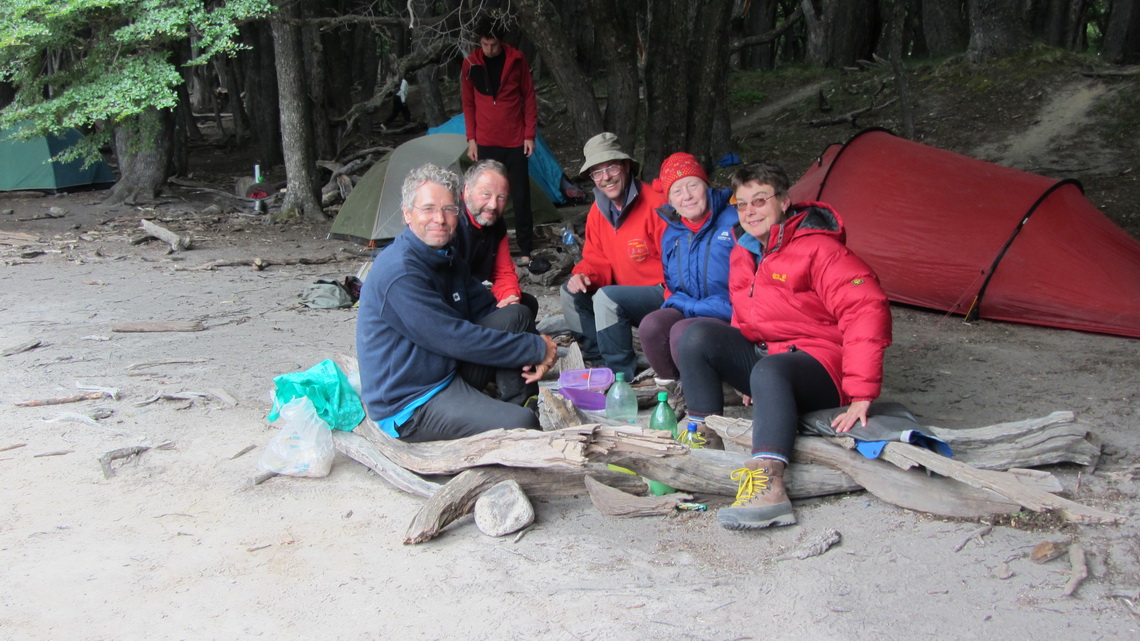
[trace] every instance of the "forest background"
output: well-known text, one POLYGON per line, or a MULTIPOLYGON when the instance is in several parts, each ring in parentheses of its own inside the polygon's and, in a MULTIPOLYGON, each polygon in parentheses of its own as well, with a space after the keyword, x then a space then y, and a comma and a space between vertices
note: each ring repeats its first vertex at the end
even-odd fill
MULTIPOLYGON (((425 126, 439 125, 455 112, 459 62, 474 44, 470 29, 477 17, 488 13, 502 20, 532 63, 548 138, 565 138, 569 150, 604 129, 637 146, 648 180, 667 154, 686 149, 710 166, 733 150, 747 159, 764 152, 755 132, 733 131, 731 108, 775 101, 760 86, 781 74, 864 73, 860 85, 818 90, 818 111, 845 115, 881 112, 898 135, 922 140, 928 124, 915 108, 918 97, 908 85, 933 70, 956 69, 941 78, 977 92, 984 78, 967 79, 971 67, 1012 59, 1014 66, 1055 62, 1063 51, 1083 54, 1082 65, 1099 70, 1140 61, 1140 9, 1130 0, 664 0, 641 2, 520 0, 500 2, 467 0, 390 2, 367 0, 21 0, 0 6, 0 126, 23 124, 28 135, 77 126, 91 135, 81 154, 112 150, 121 178, 110 194, 111 203, 154 202, 172 176, 192 175, 190 147, 203 141, 202 118, 212 114, 227 150, 262 165, 265 172, 283 166, 288 186, 277 220, 301 215, 323 221, 320 186, 328 180, 330 163, 375 145, 377 127, 403 77, 413 81, 412 108, 425 126)), ((573 162, 563 154, 563 165, 573 176, 573 162)))

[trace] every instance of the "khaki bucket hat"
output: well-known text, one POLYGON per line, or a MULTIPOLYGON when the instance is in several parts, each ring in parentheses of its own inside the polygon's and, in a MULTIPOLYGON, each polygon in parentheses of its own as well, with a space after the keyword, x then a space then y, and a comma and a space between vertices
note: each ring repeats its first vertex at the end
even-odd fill
POLYGON ((590 177, 586 174, 590 168, 603 163, 618 160, 631 160, 631 175, 636 177, 639 173, 639 163, 630 156, 621 150, 617 136, 609 132, 604 132, 593 137, 587 141, 583 149, 585 160, 580 173, 582 177, 590 177))

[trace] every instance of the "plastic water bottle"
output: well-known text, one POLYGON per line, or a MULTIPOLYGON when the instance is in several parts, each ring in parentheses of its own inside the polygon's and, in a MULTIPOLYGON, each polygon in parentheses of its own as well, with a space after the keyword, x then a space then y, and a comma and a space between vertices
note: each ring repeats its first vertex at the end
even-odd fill
POLYGON ((605 411, 607 419, 629 424, 636 424, 638 409, 636 394, 631 385, 625 381, 625 373, 616 373, 614 382, 606 393, 605 411))
MULTIPOLYGON (((659 392, 658 397, 658 402, 651 415, 650 422, 650 429, 669 431, 675 439, 677 435, 677 425, 676 415, 673 409, 668 403, 668 392, 659 392)), ((676 492, 675 488, 651 479, 648 482, 650 493, 656 496, 660 496, 676 492)))
POLYGON ((666 430, 670 432, 675 439, 678 435, 677 430, 678 424, 676 419, 676 415, 673 409, 668 403, 668 392, 660 392, 658 395, 658 402, 650 417, 650 428, 658 430, 666 430))
POLYGON ((692 449, 703 449, 708 441, 698 432, 698 424, 695 422, 689 422, 686 428, 686 430, 677 435, 677 440, 681 443, 688 445, 692 449))

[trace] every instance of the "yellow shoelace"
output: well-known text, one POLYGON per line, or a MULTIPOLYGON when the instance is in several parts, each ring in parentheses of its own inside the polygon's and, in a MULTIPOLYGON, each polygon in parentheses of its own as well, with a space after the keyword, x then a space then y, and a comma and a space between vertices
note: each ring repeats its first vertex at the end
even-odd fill
POLYGON ((771 478, 767 475, 767 469, 763 468, 756 470, 751 470, 747 468, 740 468, 731 473, 730 479, 738 482, 738 492, 732 507, 739 507, 750 500, 759 493, 764 493, 768 489, 771 478))

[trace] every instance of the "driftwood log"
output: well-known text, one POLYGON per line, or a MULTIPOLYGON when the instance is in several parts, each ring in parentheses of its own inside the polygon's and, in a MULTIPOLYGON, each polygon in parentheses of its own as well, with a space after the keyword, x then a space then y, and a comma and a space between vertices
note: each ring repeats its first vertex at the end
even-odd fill
MULTIPOLYGON (((606 485, 643 493, 644 480, 605 469, 610 463, 687 492, 733 496, 738 488, 728 477, 748 459, 746 453, 690 449, 673 441, 670 434, 633 427, 581 422, 584 415, 559 395, 544 389, 539 396, 545 431, 499 430, 452 441, 412 444, 388 437, 367 419, 352 433, 337 432, 333 439, 340 451, 366 465, 400 490, 429 498, 404 536, 407 544, 431 540, 449 523, 469 513, 482 492, 503 480, 514 479, 529 494, 539 499, 582 494, 587 472, 606 485), (418 475, 458 475, 441 486, 418 475)), ((887 502, 911 509, 949 516, 979 517, 1022 510, 1057 510, 1065 519, 1085 523, 1114 523, 1123 518, 1055 495, 1061 485, 1050 473, 1016 468, 1066 462, 1088 465, 1095 463, 1100 449, 1089 437, 1089 427, 1076 421, 1072 413, 1059 412, 1047 417, 968 430, 929 429, 955 449, 956 459, 947 459, 908 444, 888 443, 880 460, 870 460, 850 449, 851 439, 804 437, 797 440, 794 458, 785 479, 790 497, 796 499, 866 489, 887 502)), ((707 424, 728 441, 750 446, 751 421, 712 416, 707 424)), ((572 349, 560 364, 563 369, 579 369, 580 355, 572 349)), ((354 359, 338 355, 335 359, 347 373, 356 368, 354 359)))
POLYGON ((201 321, 169 321, 147 322, 128 322, 111 324, 111 331, 121 333, 141 333, 164 332, 193 332, 202 331, 206 328, 201 321))
MULTIPOLYGON (((970 444, 955 452, 956 459, 949 459, 909 444, 888 443, 880 460, 869 460, 843 446, 851 446, 850 439, 833 439, 802 437, 796 440, 792 472, 805 462, 820 463, 847 473, 866 489, 885 501, 907 508, 948 516, 977 517, 998 513, 1012 513, 1024 508, 1036 511, 1057 510, 1065 520, 1082 523, 1115 523, 1123 520, 1122 516, 1080 504, 1051 493, 1059 490, 1059 484, 1048 473, 1019 470, 1012 472, 991 471, 1066 462, 1088 465, 1095 462, 1100 450, 1088 440, 1089 426, 1077 423, 1072 412, 1057 412, 1048 417, 966 430, 929 429, 952 445, 970 444), (981 444, 985 442, 995 443, 994 451, 1003 452, 1002 459, 981 444), (932 478, 917 466, 944 476, 932 478), (982 469, 973 463, 978 460, 988 469, 982 469)), ((751 425, 749 420, 710 417, 707 424, 728 440, 751 445, 751 425)))
POLYGON ((148 234, 170 245, 172 251, 179 251, 191 248, 192 244, 192 240, 145 219, 141 219, 140 225, 148 234))

